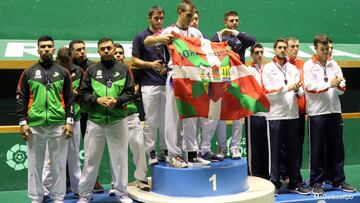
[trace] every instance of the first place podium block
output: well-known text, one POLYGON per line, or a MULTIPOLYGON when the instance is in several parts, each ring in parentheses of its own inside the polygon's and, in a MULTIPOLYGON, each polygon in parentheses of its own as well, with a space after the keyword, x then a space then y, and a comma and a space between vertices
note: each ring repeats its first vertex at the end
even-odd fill
POLYGON ((134 184, 130 184, 128 188, 129 194, 133 199, 143 202, 160 203, 179 203, 204 202, 209 203, 214 202, 218 203, 222 202, 231 203, 239 202, 254 203, 270 203, 274 202, 274 187, 272 183, 263 179, 255 177, 248 177, 247 172, 247 163, 245 159, 237 160, 225 159, 221 162, 210 163, 212 165, 199 168, 184 168, 180 169, 171 167, 164 163, 160 163, 154 166, 151 181, 151 191, 147 192, 139 189, 134 184))
POLYGON ((214 196, 234 194, 246 191, 248 189, 247 178, 247 163, 245 159, 235 160, 225 159, 222 161, 213 163, 209 166, 205 166, 200 168, 177 168, 169 167, 168 164, 162 163, 154 166, 152 176, 152 192, 163 195, 181 197, 195 197, 214 196))

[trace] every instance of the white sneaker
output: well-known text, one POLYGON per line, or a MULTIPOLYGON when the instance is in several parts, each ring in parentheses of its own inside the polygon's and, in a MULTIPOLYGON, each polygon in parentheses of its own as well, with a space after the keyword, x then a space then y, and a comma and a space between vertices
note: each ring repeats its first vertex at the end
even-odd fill
POLYGON ((79 203, 91 203, 91 198, 82 197, 76 202, 79 203))
POLYGON ((232 149, 231 152, 231 158, 234 159, 241 159, 241 155, 239 150, 236 148, 237 149, 232 149))
POLYGON ((131 203, 134 201, 131 199, 125 194, 126 195, 121 195, 118 200, 122 203, 131 203))
POLYGON ((109 191, 109 196, 115 196, 115 189, 113 188, 112 187, 109 191))
POLYGON ((193 159, 197 162, 203 163, 201 164, 203 165, 210 165, 211 163, 211 161, 206 160, 202 158, 200 156, 196 158, 193 159))

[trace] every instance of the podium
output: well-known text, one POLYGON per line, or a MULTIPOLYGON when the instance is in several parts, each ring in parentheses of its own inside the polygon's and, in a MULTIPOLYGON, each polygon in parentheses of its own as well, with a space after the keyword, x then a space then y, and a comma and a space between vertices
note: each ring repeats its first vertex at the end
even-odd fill
POLYGON ((261 203, 274 202, 274 187, 272 183, 263 179, 255 177, 248 177, 247 172, 247 163, 246 159, 235 160, 229 159, 225 159, 220 162, 213 162, 210 166, 206 166, 198 168, 174 168, 165 163, 160 163, 153 167, 151 182, 151 192, 142 191, 133 184, 130 184, 128 188, 129 194, 133 199, 143 202, 162 202, 166 203, 177 202, 238 202, 257 202, 261 203))

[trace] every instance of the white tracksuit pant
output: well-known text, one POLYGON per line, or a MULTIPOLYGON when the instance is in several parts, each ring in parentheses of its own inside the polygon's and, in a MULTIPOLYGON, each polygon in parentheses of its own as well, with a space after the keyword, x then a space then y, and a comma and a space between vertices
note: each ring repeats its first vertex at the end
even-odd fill
POLYGON ((119 196, 127 193, 128 175, 128 142, 129 144, 128 132, 127 119, 125 118, 111 123, 112 124, 97 124, 89 120, 88 121, 84 143, 85 159, 79 184, 79 193, 80 197, 89 198, 91 197, 93 187, 96 181, 101 160, 106 143, 109 151, 110 164, 111 170, 114 171, 114 184, 115 194, 119 196))
POLYGON ((31 127, 30 141, 27 144, 28 168, 28 195, 32 202, 41 202, 43 198, 44 194, 42 183, 42 173, 44 165, 44 160, 47 143, 49 147, 49 156, 51 163, 50 169, 52 176, 51 198, 52 198, 54 202, 63 202, 64 197, 66 192, 66 162, 68 146, 68 141, 65 137, 63 133, 63 125, 50 125, 44 126, 31 127))
POLYGON ((207 121, 203 122, 202 133, 202 137, 200 150, 202 155, 203 155, 207 152, 211 152, 211 141, 215 133, 218 122, 218 120, 208 120, 207 118, 207 121))
MULTIPOLYGON (((68 145, 67 160, 69 173, 70 183, 71 189, 74 194, 78 193, 78 185, 81 173, 79 155, 79 150, 81 133, 80 126, 80 121, 75 121, 73 125, 73 135, 72 137, 68 139, 68 145)), ((45 152, 45 156, 44 167, 42 177, 44 191, 44 195, 49 195, 51 190, 52 180, 50 168, 50 162, 48 150, 45 152)), ((47 147, 48 149, 48 144, 47 147)))
POLYGON ((166 146, 164 134, 165 129, 164 125, 165 121, 164 122, 165 104, 165 86, 141 86, 142 99, 145 113, 144 132, 144 146, 147 154, 149 154, 151 150, 156 150, 156 144, 158 133, 159 128, 160 146, 160 150, 165 150, 166 146))
POLYGON ((134 173, 134 177, 139 180, 146 180, 147 167, 145 151, 144 145, 144 141, 143 128, 142 130, 138 112, 127 117, 128 121, 129 134, 130 144, 130 149, 133 155, 133 161, 136 166, 135 172, 134 173))
MULTIPOLYGON (((130 149, 133 155, 133 161, 136 167, 134 174, 134 177, 139 180, 147 181, 146 179, 147 167, 145 151, 144 146, 144 142, 143 129, 142 129, 138 113, 135 113, 127 117, 128 126, 129 130, 129 137, 130 149)), ((111 171, 112 179, 112 185, 115 178, 114 173, 115 172, 111 171)))
MULTIPOLYGON (((239 148, 242 132, 243 122, 244 124, 244 119, 239 119, 241 120, 234 120, 232 123, 232 130, 230 146, 229 147, 230 151, 234 149, 238 149, 239 148)), ((227 145, 226 126, 226 122, 224 121, 218 121, 218 125, 216 131, 217 136, 218 140, 218 147, 220 148, 227 149, 227 145)))
POLYGON ((212 137, 215 132, 217 121, 215 120, 208 120, 210 119, 199 117, 195 117, 197 118, 188 118, 183 120, 183 131, 182 129, 183 139, 184 151, 199 151, 201 140, 201 136, 204 137, 212 137))
POLYGON ((165 93, 166 93, 165 117, 165 137, 166 145, 168 150, 168 154, 169 156, 182 155, 181 144, 183 142, 178 140, 180 133, 182 124, 179 118, 179 114, 177 110, 176 104, 176 100, 174 94, 174 90, 171 83, 170 82, 172 75, 172 71, 169 71, 167 77, 165 93))
MULTIPOLYGON (((218 120, 220 121, 216 121, 216 123, 210 123, 210 127, 208 127, 208 131, 213 129, 215 124, 216 132, 216 133, 218 137, 218 147, 221 148, 227 148, 226 125, 226 121, 224 121, 218 120)), ((230 152, 232 149, 236 149, 238 148, 240 144, 241 136, 242 131, 243 121, 239 120, 234 120, 232 124, 232 133, 230 147, 230 152)), ((207 136, 203 136, 203 139, 201 143, 201 153, 204 154, 211 151, 211 141, 213 137, 214 133, 208 133, 207 136)))

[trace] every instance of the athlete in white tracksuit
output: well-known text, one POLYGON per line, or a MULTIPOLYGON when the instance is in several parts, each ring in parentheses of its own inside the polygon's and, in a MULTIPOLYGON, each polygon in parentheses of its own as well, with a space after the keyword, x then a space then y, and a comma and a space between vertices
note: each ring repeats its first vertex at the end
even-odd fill
MULTIPOLYGON (((185 167, 188 165, 183 161, 182 154, 181 145, 182 144, 178 145, 178 139, 181 129, 179 114, 177 110, 175 97, 171 79, 172 77, 172 73, 171 69, 172 65, 171 60, 168 66, 170 69, 167 76, 165 93, 166 92, 165 119, 165 139, 168 150, 168 154, 171 158, 170 159, 170 165, 177 167, 185 167)), ((197 29, 189 26, 191 22, 194 11, 194 4, 185 2, 179 4, 178 11, 178 19, 176 23, 162 30, 154 35, 146 37, 143 43, 148 46, 159 44, 169 44, 172 39, 172 32, 188 37, 192 37, 203 38, 202 33, 197 29)), ((184 139, 188 139, 187 135, 186 133, 184 139)), ((196 133, 191 135, 196 137, 196 133)))
MULTIPOLYGON (((297 188, 303 188, 300 175, 300 168, 297 168, 299 157, 299 137, 298 132, 293 129, 297 129, 299 116, 296 95, 303 95, 303 90, 300 81, 300 74, 297 68, 286 60, 286 54, 287 44, 286 40, 279 38, 274 44, 274 50, 276 55, 273 60, 264 66, 261 74, 263 84, 270 102, 270 110, 267 116, 268 126, 268 130, 270 171, 270 180, 275 186, 277 190, 281 187, 280 176, 280 152, 282 145, 284 145, 286 164, 290 179, 289 188, 291 190, 297 190, 297 188)), ((304 192, 304 194, 308 194, 308 192, 304 192)))
POLYGON ((356 191, 355 188, 345 183, 344 160, 345 156, 343 138, 343 123, 341 113, 341 105, 339 96, 344 94, 346 86, 341 69, 334 60, 328 60, 328 46, 329 40, 326 35, 320 34, 315 36, 314 43, 316 54, 304 64, 303 68, 304 74, 304 85, 306 92, 306 109, 310 119, 309 131, 310 143, 310 184, 313 189, 313 194, 319 194, 323 193, 322 184, 324 180, 324 163, 328 164, 326 170, 329 171, 329 178, 334 188, 339 187, 345 191, 350 192, 356 191))

